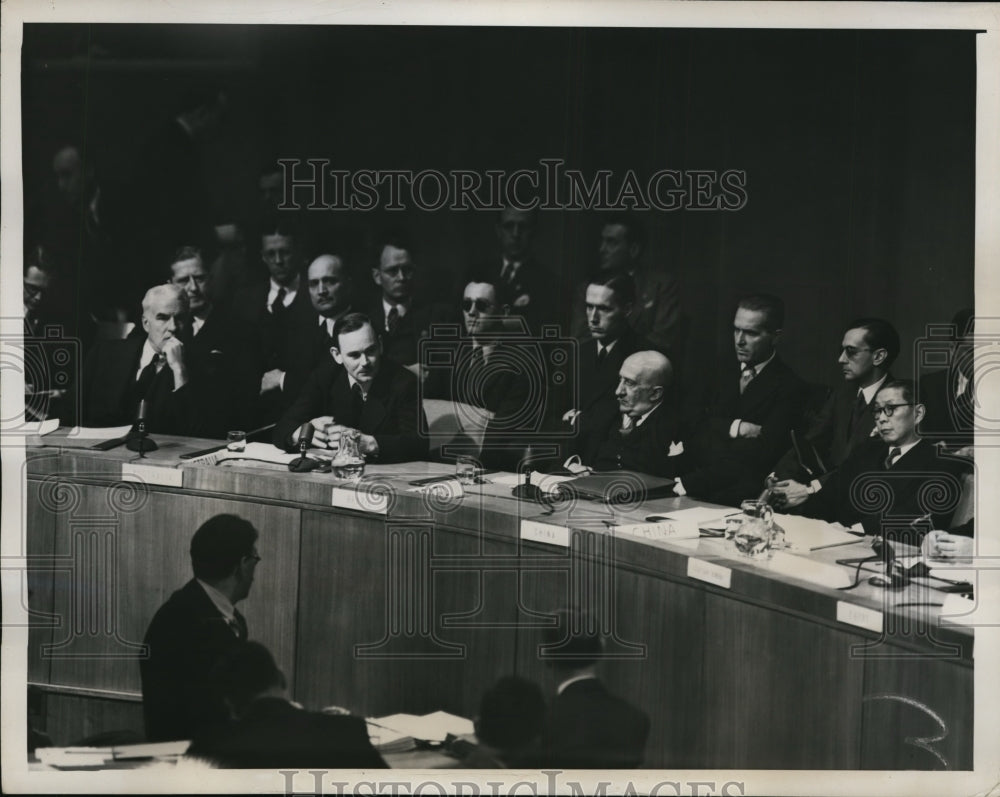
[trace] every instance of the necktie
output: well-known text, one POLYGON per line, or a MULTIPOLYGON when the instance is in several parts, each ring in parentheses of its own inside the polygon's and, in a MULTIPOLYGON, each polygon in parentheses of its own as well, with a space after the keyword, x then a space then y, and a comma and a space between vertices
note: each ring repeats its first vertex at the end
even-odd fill
POLYGON ((632 416, 626 414, 622 416, 622 425, 620 430, 621 436, 628 436, 636 429, 635 420, 632 416))
POLYGON ((392 334, 395 330, 398 324, 399 318, 399 313, 395 304, 393 305, 388 313, 386 321, 386 329, 389 334, 392 334))
POLYGON ((597 363, 598 369, 604 363, 607 358, 607 348, 599 346, 598 344, 597 363))
POLYGON ((165 359, 163 353, 155 353, 153 359, 143 368, 138 377, 136 385, 138 398, 142 399, 146 397, 157 374, 162 368, 165 359))
POLYGON ((284 300, 287 295, 287 291, 284 287, 280 287, 275 298, 270 307, 270 311, 273 315, 277 315, 286 309, 284 304, 284 300))
POLYGON ((485 362, 485 358, 483 350, 481 346, 474 346, 471 353, 470 372, 476 371, 484 366, 485 362))
POLYGON ((354 421, 353 427, 359 429, 364 407, 364 399, 362 390, 359 384, 355 383, 352 387, 352 414, 354 421))
POLYGON ((901 449, 898 447, 892 447, 884 463, 884 466, 886 470, 890 469, 901 455, 901 449))
POLYGON ((750 383, 756 376, 756 372, 753 366, 747 366, 742 372, 740 376, 740 393, 743 394, 750 383))
POLYGON ((503 267, 501 275, 501 279, 509 285, 514 283, 520 263, 515 261, 509 261, 503 267))
POLYGON ((234 617, 230 624, 237 636, 241 641, 245 641, 248 636, 248 629, 246 621, 243 615, 239 611, 234 609, 234 617))
POLYGON ((846 437, 850 438, 865 414, 868 406, 863 393, 859 391, 852 412, 851 418, 848 425, 846 437))

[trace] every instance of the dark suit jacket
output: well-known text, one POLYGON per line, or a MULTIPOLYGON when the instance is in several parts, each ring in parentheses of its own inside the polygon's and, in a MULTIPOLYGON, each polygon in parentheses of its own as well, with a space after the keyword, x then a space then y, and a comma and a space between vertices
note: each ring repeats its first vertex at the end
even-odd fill
POLYGON ((957 369, 945 369, 920 375, 918 382, 918 401, 924 404, 926 413, 920 427, 921 435, 931 441, 943 440, 953 446, 970 445, 974 442, 974 409, 972 405, 974 396, 971 383, 961 398, 955 396, 955 387, 957 383, 957 369))
MULTIPOLYGON (((224 383, 225 369, 212 357, 201 357, 190 343, 185 343, 185 355, 189 378, 188 383, 175 391, 172 370, 165 365, 153 382, 147 395, 146 424, 148 433, 220 438, 225 432, 221 411, 226 394, 224 383)), ((99 341, 95 345, 85 363, 83 389, 83 425, 99 427, 127 425, 135 422, 139 400, 136 390, 136 377, 146 335, 141 334, 122 340, 99 341)))
POLYGON ((451 306, 441 303, 420 303, 413 301, 406 315, 400 318, 393 332, 389 333, 385 327, 385 317, 381 294, 369 303, 366 309, 373 327, 380 336, 385 356, 401 365, 411 365, 419 361, 419 340, 430 337, 433 326, 443 324, 460 325, 462 321, 460 314, 451 306))
POLYGON ((146 734, 149 741, 183 739, 189 739, 202 729, 228 720, 229 712, 220 694, 212 687, 210 675, 214 666, 242 642, 197 581, 193 579, 174 593, 155 614, 143 642, 149 646, 149 657, 140 661, 146 734))
POLYGON ((377 375, 373 381, 360 419, 351 419, 352 396, 347 372, 331 358, 319 366, 310 376, 297 399, 275 426, 274 445, 291 451, 296 449, 291 437, 303 423, 323 415, 332 415, 337 421, 358 429, 363 433, 374 436, 379 446, 378 463, 390 463, 427 460, 428 452, 428 438, 419 434, 421 428, 426 429, 427 425, 418 394, 416 377, 398 364, 383 358, 377 375))
MULTIPOLYGON (((813 446, 827 468, 827 475, 822 476, 821 481, 825 482, 831 472, 839 466, 851 452, 871 438, 874 427, 874 419, 870 412, 871 402, 852 429, 851 422, 857 400, 858 388, 854 382, 845 382, 829 396, 800 442, 800 448, 803 444, 813 446)), ((775 467, 775 474, 780 479, 790 478, 801 479, 807 476, 800 469, 794 448, 790 448, 775 467)), ((803 451, 804 458, 809 455, 803 451)))
POLYGON ((931 511, 934 529, 948 529, 962 492, 962 477, 968 467, 968 461, 939 455, 932 443, 923 439, 897 461, 889 471, 883 467, 890 448, 877 436, 865 442, 852 453, 819 492, 809 498, 801 507, 804 514, 849 526, 860 521, 867 533, 918 545, 929 528, 926 523, 916 529, 907 527, 910 521, 931 511))
POLYGON ((708 412, 696 421, 685 442, 685 470, 681 472, 684 489, 693 497, 737 507, 741 500, 759 494, 765 478, 787 448, 791 429, 797 425, 805 389, 804 383, 776 354, 767 367, 752 380, 741 395, 739 365, 734 358, 717 378, 714 398, 710 402, 708 412), (728 430, 736 418, 763 426, 758 438, 730 438, 728 430))
POLYGON ((509 304, 511 315, 520 315, 526 320, 532 333, 539 335, 542 325, 559 325, 562 330, 568 330, 569 308, 564 305, 572 299, 560 283, 557 275, 530 256, 522 263, 512 285, 499 279, 503 269, 503 257, 497 256, 480 267, 481 272, 490 275, 497 280, 500 304, 509 304), (527 305, 516 306, 515 302, 521 297, 527 297, 527 305))
POLYGON ((600 680, 593 678, 572 683, 551 701, 543 743, 543 767, 590 769, 635 768, 641 765, 650 725, 648 716, 622 699, 609 693, 600 680))
POLYGON ((201 362, 208 364, 216 379, 216 383, 225 389, 227 398, 224 403, 223 424, 226 430, 251 430, 256 420, 255 409, 263 367, 261 359, 256 329, 221 308, 213 308, 199 331, 190 341, 190 348, 201 362))
POLYGON ((331 715, 303 710, 281 698, 263 697, 252 702, 239 719, 211 729, 194 739, 186 755, 210 760, 225 768, 280 769, 386 769, 385 762, 370 742, 364 719, 355 716, 331 715))
POLYGON ((601 427, 591 428, 585 419, 580 433, 583 441, 581 456, 583 463, 601 471, 610 470, 633 470, 656 476, 671 477, 677 475, 678 457, 669 457, 670 444, 678 439, 676 413, 665 403, 661 403, 640 426, 634 428, 630 433, 623 435, 620 430, 621 415, 617 412, 610 422, 601 427))

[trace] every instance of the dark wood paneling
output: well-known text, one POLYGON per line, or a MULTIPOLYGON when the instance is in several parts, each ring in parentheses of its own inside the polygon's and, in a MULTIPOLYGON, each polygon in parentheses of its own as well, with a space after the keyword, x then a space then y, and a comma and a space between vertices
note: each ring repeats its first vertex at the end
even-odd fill
POLYGON ((98 734, 120 731, 130 732, 142 739, 143 731, 142 704, 137 702, 46 692, 44 697, 46 732, 56 746, 72 745, 98 734))
POLYGON ((696 747, 702 757, 691 766, 764 769, 833 768, 858 768, 863 664, 851 655, 851 645, 861 641, 858 637, 723 596, 706 595, 705 629, 709 629, 704 652, 704 682, 702 720, 697 729, 696 747))
POLYGON ((866 658, 861 768, 870 769, 971 770, 973 765, 974 687, 974 669, 958 661, 935 660, 900 650, 895 658, 891 646, 885 645, 878 651, 879 657, 866 658))
POLYGON ((513 623, 517 579, 501 574, 481 575, 474 560, 479 556, 501 554, 499 545, 464 534, 459 534, 425 524, 335 513, 304 512, 302 532, 303 563, 300 588, 298 663, 296 699, 311 707, 334 704, 370 715, 398 712, 424 713, 441 708, 472 717, 482 689, 498 676, 513 671, 515 642, 513 623), (432 558, 463 556, 461 567, 435 568, 429 563, 432 558))
POLYGON ((80 501, 74 512, 60 514, 56 537, 56 554, 70 559, 74 572, 56 574, 56 605, 59 612, 70 620, 52 650, 52 683, 139 692, 141 688, 138 664, 144 633, 157 608, 192 576, 189 554, 190 538, 201 523, 218 513, 234 513, 251 521, 261 534, 258 547, 262 560, 257 569, 255 587, 240 609, 246 616, 252 637, 266 643, 291 676, 294 671, 294 642, 298 560, 298 510, 204 497, 196 500, 181 494, 155 492, 123 484, 109 487, 79 484, 80 501))
POLYGON ((28 568, 21 581, 22 595, 28 600, 24 609, 29 612, 28 659, 28 680, 45 683, 51 678, 51 661, 42 655, 42 649, 51 643, 65 619, 54 611, 54 588, 56 564, 53 559, 55 540, 56 514, 60 508, 60 502, 55 501, 50 490, 43 492, 38 481, 28 480, 25 484, 26 524, 23 549, 28 558, 28 568))

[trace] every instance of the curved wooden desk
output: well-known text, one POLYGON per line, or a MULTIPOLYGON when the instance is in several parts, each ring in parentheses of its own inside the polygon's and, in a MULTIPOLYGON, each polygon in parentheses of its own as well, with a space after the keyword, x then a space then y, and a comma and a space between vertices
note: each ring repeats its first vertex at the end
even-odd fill
MULTIPOLYGON (((141 461, 123 448, 106 452, 36 447, 28 450, 27 501, 30 609, 29 681, 43 692, 48 731, 58 745, 108 728, 142 728, 138 658, 146 626, 160 603, 191 576, 187 545, 197 525, 220 511, 244 515, 259 529, 261 561, 252 593, 241 606, 253 637, 268 645, 287 674, 293 696, 309 708, 335 704, 366 715, 440 710, 474 717, 481 693, 498 677, 515 671, 552 689, 555 683, 539 651, 541 635, 557 609, 576 601, 597 610, 612 658, 602 665, 609 687, 648 712, 653 720, 646 765, 659 768, 971 768, 973 716, 972 630, 937 624, 937 607, 896 605, 941 602, 941 593, 914 586, 892 593, 865 584, 846 593, 771 566, 732 558, 718 539, 650 543, 609 533, 604 521, 640 520, 646 513, 695 505, 684 498, 653 501, 617 512, 587 501, 548 514, 541 504, 518 501, 497 485, 484 485, 452 500, 413 492, 408 481, 450 468, 427 463, 369 468, 367 485, 389 501, 385 513, 332 506, 334 493, 347 506, 360 499, 324 474, 292 474, 280 466, 186 464, 178 455, 206 447, 208 441, 158 437, 160 449, 141 461), (568 527, 561 545, 519 539, 522 519, 568 527), (690 576, 692 564, 707 563, 712 578, 728 570, 729 587, 690 576)), ((860 544, 817 551, 808 559, 824 563, 869 552, 860 544)))

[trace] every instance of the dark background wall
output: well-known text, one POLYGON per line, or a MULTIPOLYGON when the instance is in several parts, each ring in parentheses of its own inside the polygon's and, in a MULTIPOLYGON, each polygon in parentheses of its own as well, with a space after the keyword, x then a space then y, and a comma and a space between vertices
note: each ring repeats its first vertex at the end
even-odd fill
MULTIPOLYGON (((23 55, 24 180, 28 198, 50 179, 51 155, 66 140, 82 141, 104 176, 126 179, 142 172, 142 143, 169 118, 187 87, 213 82, 227 87, 230 113, 206 148, 206 172, 213 204, 221 216, 245 217, 253 208, 259 164, 273 157, 329 157, 339 169, 533 169, 541 158, 557 157, 588 174, 604 169, 648 175, 661 168, 746 171, 748 204, 737 212, 687 210, 644 213, 649 228, 648 267, 673 269, 681 284, 683 312, 691 319, 690 353, 697 357, 732 356, 728 331, 735 296, 749 290, 770 290, 783 296, 789 307, 783 350, 790 363, 812 382, 834 382, 836 349, 844 323, 857 315, 880 314, 896 322, 907 348, 928 324, 944 322, 973 300, 975 34, 971 32, 304 27, 84 25, 25 25, 23 55)), ((423 264, 447 279, 494 246, 494 213, 410 210, 400 216, 416 237, 423 264)), ((536 244, 540 259, 564 276, 567 303, 572 282, 595 262, 601 215, 593 211, 542 211, 536 244)), ((386 217, 384 212, 313 211, 307 221, 320 234, 360 241, 386 217)), ((909 376, 913 368, 905 353, 896 371, 909 376)))

